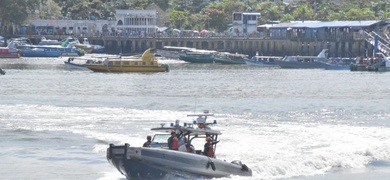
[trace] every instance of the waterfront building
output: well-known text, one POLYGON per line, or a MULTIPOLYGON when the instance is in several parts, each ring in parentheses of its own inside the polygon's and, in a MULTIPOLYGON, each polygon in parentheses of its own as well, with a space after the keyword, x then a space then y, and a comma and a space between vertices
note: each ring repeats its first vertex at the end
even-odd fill
POLYGON ((70 19, 56 20, 32 20, 30 23, 31 27, 23 26, 19 28, 19 34, 23 35, 62 35, 85 36, 99 36, 104 35, 108 36, 115 35, 139 35, 152 34, 156 33, 157 29, 156 21, 157 15, 156 10, 116 10, 116 14, 114 19, 106 20, 74 20, 70 19))
POLYGON ((242 33, 246 34, 250 34, 258 32, 257 31, 257 21, 261 14, 260 13, 250 12, 234 12, 232 16, 233 29, 235 33, 242 34, 242 33))
POLYGON ((23 26, 19 28, 19 33, 29 35, 66 35, 87 36, 98 35, 104 32, 108 32, 110 29, 115 28, 115 21, 105 20, 76 20, 65 19, 61 20, 32 20, 30 23, 31 27, 23 26))
POLYGON ((117 21, 116 27, 119 32, 119 33, 123 33, 127 35, 137 35, 145 37, 146 36, 152 34, 154 35, 158 29, 156 21, 157 19, 157 15, 156 10, 116 10, 116 23, 117 21))

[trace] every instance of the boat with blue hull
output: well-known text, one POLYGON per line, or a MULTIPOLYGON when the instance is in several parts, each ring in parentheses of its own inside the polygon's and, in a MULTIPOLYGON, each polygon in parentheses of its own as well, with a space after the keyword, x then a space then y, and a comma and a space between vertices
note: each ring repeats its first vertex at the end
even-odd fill
POLYGON ((325 70, 348 70, 350 69, 350 65, 353 64, 356 60, 356 58, 329 58, 329 60, 328 62, 324 62, 325 68, 325 70))
POLYGON ((204 155, 201 150, 188 151, 172 150, 168 149, 167 138, 171 135, 167 132, 176 132, 176 135, 171 133, 179 139, 187 138, 189 144, 199 138, 207 139, 210 143, 214 152, 218 143, 218 136, 221 135, 221 131, 212 130, 210 126, 217 123, 215 119, 211 124, 206 121, 208 116, 214 116, 207 111, 202 114, 187 115, 197 117, 193 123, 183 123, 183 125, 177 120, 168 127, 164 127, 164 123, 159 127, 150 129, 153 131, 164 132, 155 134, 149 147, 133 147, 128 144, 122 145, 115 145, 111 144, 107 150, 107 160, 128 179, 165 179, 169 177, 179 177, 187 179, 206 178, 215 178, 228 177, 232 175, 245 176, 252 176, 252 170, 240 161, 236 161, 228 162, 224 160, 218 159, 214 156, 204 155))
POLYGON ((317 56, 287 56, 285 57, 281 60, 276 60, 276 63, 282 68, 289 68, 308 69, 325 69, 326 65, 324 63, 330 61, 327 57, 327 49, 323 49, 317 56))
POLYGON ((50 57, 71 56, 80 56, 84 55, 84 52, 72 46, 70 39, 66 39, 61 45, 33 45, 24 43, 20 43, 16 45, 16 48, 20 51, 22 56, 27 57, 50 57))

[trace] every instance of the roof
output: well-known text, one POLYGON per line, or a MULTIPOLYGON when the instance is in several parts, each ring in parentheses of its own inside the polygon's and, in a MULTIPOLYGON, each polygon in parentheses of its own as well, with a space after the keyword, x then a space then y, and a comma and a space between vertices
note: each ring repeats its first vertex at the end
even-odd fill
POLYGON ((322 28, 326 27, 333 28, 349 27, 353 28, 355 27, 357 28, 362 27, 366 27, 374 25, 380 23, 388 23, 382 20, 368 20, 366 21, 316 21, 300 22, 286 23, 276 24, 268 28, 295 28, 322 28))

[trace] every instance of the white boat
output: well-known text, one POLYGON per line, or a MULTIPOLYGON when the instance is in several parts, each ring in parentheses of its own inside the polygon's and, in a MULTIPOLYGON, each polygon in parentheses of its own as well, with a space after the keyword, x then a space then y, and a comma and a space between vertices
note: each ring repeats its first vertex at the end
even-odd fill
POLYGON ((213 130, 209 127, 218 123, 215 119, 212 123, 207 123, 207 116, 214 116, 206 111, 202 114, 187 115, 198 118, 191 123, 181 125, 178 119, 167 128, 162 123, 160 127, 150 129, 153 131, 158 131, 163 133, 157 133, 153 138, 150 147, 143 147, 131 146, 127 143, 124 145, 115 145, 111 144, 107 150, 107 158, 110 163, 124 175, 129 179, 164 179, 168 177, 181 177, 186 179, 207 178, 213 178, 228 177, 232 175, 245 176, 252 176, 252 170, 239 161, 234 161, 230 162, 219 159, 209 154, 203 155, 202 150, 195 149, 194 151, 184 152, 177 150, 172 150, 168 149, 168 137, 171 135, 166 132, 175 131, 178 139, 182 139, 187 138, 189 141, 187 145, 191 144, 196 139, 201 138, 201 140, 208 139, 211 145, 208 153, 212 148, 214 153, 218 142, 218 138, 221 134, 221 131, 213 130))
POLYGON ((61 45, 62 43, 62 41, 47 39, 45 38, 47 37, 42 37, 40 43, 39 41, 38 45, 61 45))
POLYGON ((156 52, 155 56, 157 57, 161 57, 173 59, 179 59, 180 55, 180 54, 184 53, 188 51, 192 51, 196 49, 194 48, 185 47, 169 46, 165 46, 161 49, 157 49, 156 52))
POLYGON ((263 56, 255 55, 257 56, 253 56, 250 60, 245 60, 245 63, 248 65, 254 66, 267 67, 273 67, 277 66, 276 60, 280 60, 284 57, 276 56, 263 56))
POLYGON ((69 60, 64 61, 64 63, 67 69, 72 70, 89 70, 86 66, 86 65, 93 64, 101 64, 107 57, 92 58, 80 57, 71 57, 67 59, 69 60))
POLYGON ((83 49, 85 52, 90 53, 103 53, 104 51, 104 46, 92 44, 90 44, 88 38, 83 38, 83 43, 80 43, 78 40, 72 45, 78 48, 83 49))
POLYGON ((276 60, 276 63, 282 68, 301 68, 306 69, 319 68, 323 69, 327 66, 323 63, 329 61, 327 57, 327 49, 323 49, 317 56, 287 56, 285 57, 281 60, 276 60))

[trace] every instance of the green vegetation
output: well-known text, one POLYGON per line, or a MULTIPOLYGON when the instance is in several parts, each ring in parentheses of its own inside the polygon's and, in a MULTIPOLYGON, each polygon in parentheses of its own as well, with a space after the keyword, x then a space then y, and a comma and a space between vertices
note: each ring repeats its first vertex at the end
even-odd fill
POLYGON ((314 20, 328 21, 343 20, 387 20, 390 16, 390 0, 343 0, 341 4, 337 4, 332 0, 309 0, 296 2, 291 4, 268 2, 260 2, 257 0, 220 0, 220 3, 215 0, 0 0, 0 19, 1 25, 0 34, 7 34, 7 27, 11 25, 20 25, 26 22, 30 19, 108 19, 115 18, 115 9, 145 9, 152 3, 154 3, 167 13, 170 20, 165 26, 180 29, 189 29, 198 30, 205 29, 218 31, 222 31, 226 30, 231 22, 231 16, 233 12, 247 11, 260 12, 262 15, 259 21, 259 25, 268 21, 276 21, 287 22, 297 20, 301 21, 314 20))

